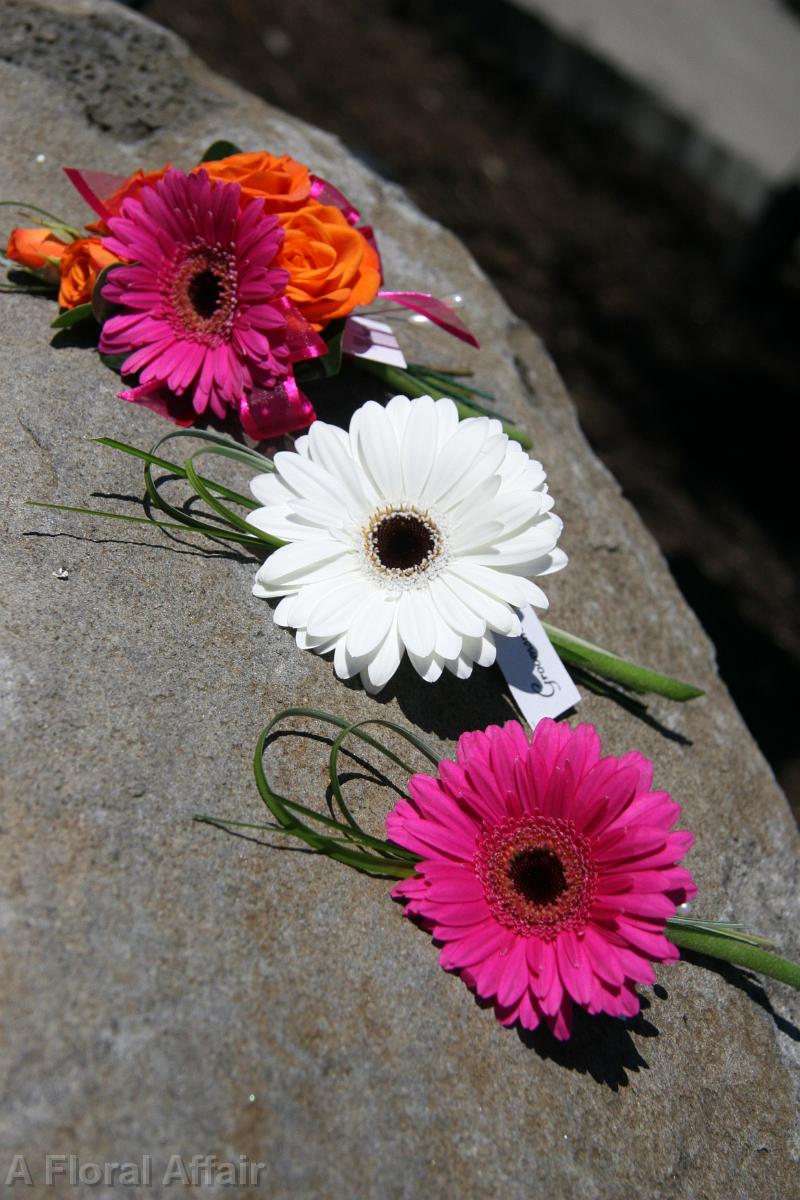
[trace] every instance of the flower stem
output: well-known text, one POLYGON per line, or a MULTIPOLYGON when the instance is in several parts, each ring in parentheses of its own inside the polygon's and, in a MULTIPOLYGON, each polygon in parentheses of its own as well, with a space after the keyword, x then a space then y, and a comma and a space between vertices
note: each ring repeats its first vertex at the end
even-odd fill
MULTIPOLYGON (((461 418, 475 417, 485 414, 469 404, 428 383, 423 383, 405 370, 355 356, 352 361, 355 366, 376 376, 391 388, 396 388, 409 397, 429 395, 435 399, 448 398, 453 400, 461 418)), ((503 429, 507 436, 527 449, 532 448, 532 440, 526 433, 515 426, 503 422, 503 429)))
POLYGON ((591 643, 542 621, 543 627, 560 657, 566 662, 590 670, 601 676, 641 693, 652 692, 677 701, 685 701, 704 695, 702 689, 651 669, 628 661, 591 643))
POLYGON ((800 965, 779 956, 759 946, 748 943, 720 932, 686 928, 684 924, 676 927, 667 921, 666 935, 676 946, 743 967, 778 980, 800 990, 800 965))

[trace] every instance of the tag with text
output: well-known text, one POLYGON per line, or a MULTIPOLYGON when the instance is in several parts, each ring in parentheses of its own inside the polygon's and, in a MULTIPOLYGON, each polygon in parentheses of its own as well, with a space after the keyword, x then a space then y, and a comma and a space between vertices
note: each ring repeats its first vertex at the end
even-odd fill
POLYGON ((527 606, 520 611, 523 635, 513 638, 495 636, 498 664, 505 677, 512 695, 532 729, 544 717, 556 718, 580 702, 580 694, 548 638, 533 609, 527 606))

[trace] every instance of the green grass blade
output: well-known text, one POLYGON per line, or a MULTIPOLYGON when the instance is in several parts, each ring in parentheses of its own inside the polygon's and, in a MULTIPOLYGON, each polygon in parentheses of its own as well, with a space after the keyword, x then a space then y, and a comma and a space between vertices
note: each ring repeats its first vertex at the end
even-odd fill
MULTIPOLYGON (((153 466, 159 467, 181 478, 186 478, 186 470, 179 464, 152 454, 137 447, 106 437, 101 437, 94 440, 98 443, 137 458, 153 466)), ((206 487, 210 488, 217 494, 245 507, 252 509, 260 507, 259 503, 252 498, 241 494, 205 476, 198 476, 206 487)))
MULTIPOLYGON (((337 726, 341 730, 350 730, 350 723, 320 710, 292 706, 276 714, 259 736, 254 757, 254 770, 257 786, 262 800, 279 825, 318 852, 372 874, 402 879, 413 873, 415 856, 407 856, 403 850, 382 839, 374 838, 354 823, 339 821, 279 795, 271 786, 264 765, 266 742, 280 723, 288 717, 301 716, 337 726), (315 831, 299 818, 298 813, 322 826, 337 830, 338 837, 328 836, 315 831), (349 848, 342 842, 354 842, 376 852, 370 855, 366 850, 349 848)), ((396 761, 398 757, 377 739, 361 730, 353 729, 353 734, 396 761)), ((391 722, 372 722, 392 726, 391 722)))
POLYGON ((85 507, 73 506, 30 500, 26 500, 25 504, 50 510, 99 517, 106 519, 139 524, 181 533, 200 533, 204 535, 250 545, 259 545, 255 540, 237 532, 212 526, 205 528, 192 526, 182 521, 174 523, 159 521, 149 517, 138 517, 125 514, 118 514, 103 510, 96 510, 85 507))
POLYGON ((276 538, 250 524, 243 518, 225 505, 211 493, 209 489, 205 487, 200 477, 194 469, 193 462, 193 456, 189 456, 185 463, 186 477, 199 496, 228 523, 274 548, 286 544, 281 540, 276 538))

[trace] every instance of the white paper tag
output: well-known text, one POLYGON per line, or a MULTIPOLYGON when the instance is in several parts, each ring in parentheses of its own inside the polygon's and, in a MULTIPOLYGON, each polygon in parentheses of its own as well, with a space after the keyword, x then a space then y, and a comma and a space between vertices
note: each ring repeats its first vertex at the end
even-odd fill
POLYGON ((494 635, 497 651, 497 662, 505 677, 512 695, 532 729, 544 717, 555 718, 580 702, 581 696, 553 647, 532 607, 526 605, 520 612, 522 627, 522 636, 513 638, 494 635))
POLYGON ((408 366, 393 330, 388 324, 362 316, 351 316, 347 323, 342 347, 345 353, 404 369, 408 366))

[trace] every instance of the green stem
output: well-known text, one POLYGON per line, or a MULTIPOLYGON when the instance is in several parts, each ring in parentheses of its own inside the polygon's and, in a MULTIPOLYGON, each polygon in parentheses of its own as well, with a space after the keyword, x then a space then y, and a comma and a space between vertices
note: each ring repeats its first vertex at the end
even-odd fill
POLYGON ((800 965, 757 946, 723 934, 702 930, 689 929, 682 925, 675 927, 667 920, 666 935, 676 946, 743 967, 775 979, 800 990, 800 965))
POLYGON ((677 701, 685 701, 704 695, 702 689, 651 669, 628 661, 591 643, 549 624, 542 622, 543 627, 557 652, 564 661, 582 667, 640 693, 652 692, 677 701))
MULTIPOLYGON (((389 388, 397 388, 400 393, 413 397, 430 394, 434 399, 448 398, 453 399, 461 419, 485 415, 470 405, 451 396, 445 391, 418 380, 407 371, 367 359, 356 357, 352 359, 354 365, 381 379, 389 388)), ((532 447, 532 440, 526 433, 514 426, 504 423, 503 428, 507 436, 527 449, 532 447)))

